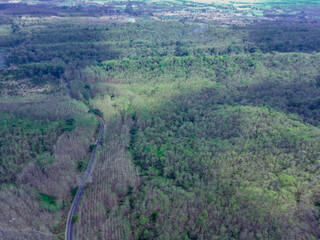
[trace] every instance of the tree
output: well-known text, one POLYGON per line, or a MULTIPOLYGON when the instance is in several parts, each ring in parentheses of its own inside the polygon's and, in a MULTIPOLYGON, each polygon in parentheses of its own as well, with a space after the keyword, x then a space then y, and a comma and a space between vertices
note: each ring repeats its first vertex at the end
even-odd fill
POLYGON ((79 217, 77 216, 79 215, 73 215, 72 217, 72 221, 75 222, 77 222, 79 217))
POLYGON ((126 6, 125 12, 129 14, 133 14, 134 13, 132 3, 128 3, 126 6))
POLYGON ((91 144, 93 145, 90 145, 90 152, 94 152, 93 151, 97 146, 95 144, 91 144))

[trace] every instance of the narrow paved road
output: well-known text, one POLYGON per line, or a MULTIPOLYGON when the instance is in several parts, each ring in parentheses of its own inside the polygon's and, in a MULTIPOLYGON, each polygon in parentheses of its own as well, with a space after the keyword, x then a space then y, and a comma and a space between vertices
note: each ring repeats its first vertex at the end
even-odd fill
MULTIPOLYGON (((96 152, 97 148, 101 143, 101 141, 104 131, 104 125, 103 121, 100 117, 96 116, 96 117, 100 124, 99 134, 95 144, 96 144, 96 148, 93 149, 91 157, 89 163, 82 179, 80 183, 75 197, 68 215, 67 223, 66 227, 65 238, 67 240, 72 240, 73 238, 73 223, 72 216, 76 214, 80 201, 82 195, 89 177, 93 166, 96 152)), ((67 91, 70 98, 72 98, 71 92, 70 89, 64 79, 62 77, 62 81, 67 91)))
POLYGON ((1 49, 0 47, 0 71, 3 67, 4 69, 5 61, 5 52, 2 47, 1 49))
POLYGON ((64 77, 61 77, 62 82, 64 86, 65 87, 69 97, 72 98, 71 90, 65 80, 64 77))

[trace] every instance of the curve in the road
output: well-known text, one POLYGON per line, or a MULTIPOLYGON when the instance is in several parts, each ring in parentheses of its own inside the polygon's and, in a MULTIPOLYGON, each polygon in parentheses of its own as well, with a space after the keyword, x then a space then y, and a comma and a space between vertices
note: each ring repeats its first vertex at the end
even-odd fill
MULTIPOLYGON (((76 214, 80 201, 82 195, 91 172, 94 162, 96 152, 97 148, 101 143, 101 141, 104 131, 104 125, 103 121, 100 117, 96 116, 96 117, 100 124, 99 134, 96 143, 96 147, 93 149, 89 163, 82 179, 80 183, 69 213, 67 221, 65 236, 65 240, 72 240, 73 238, 73 223, 72 216, 76 214)), ((71 91, 64 79, 62 78, 63 85, 64 85, 67 91, 69 97, 72 98, 71 91)))
POLYGON ((72 98, 72 95, 71 90, 65 80, 63 76, 61 79, 64 86, 66 90, 69 97, 72 98))

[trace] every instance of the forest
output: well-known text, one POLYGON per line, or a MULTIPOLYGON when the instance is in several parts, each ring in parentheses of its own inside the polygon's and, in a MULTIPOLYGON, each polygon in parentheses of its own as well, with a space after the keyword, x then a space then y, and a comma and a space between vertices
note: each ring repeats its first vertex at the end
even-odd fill
POLYGON ((68 213, 82 176, 89 161, 99 129, 99 124, 94 115, 100 116, 106 124, 101 146, 97 150, 94 167, 74 220, 74 238, 115 240, 130 239, 146 240, 151 239, 320 239, 320 233, 320 70, 320 23, 300 21, 293 24, 274 22, 252 23, 245 25, 233 25, 216 22, 199 23, 192 21, 161 21, 146 17, 137 18, 135 22, 83 15, 65 16, 35 15, 17 16, 2 13, 0 17, 0 58, 3 63, 0 74, 0 239, 63 240, 68 213), (65 80, 74 98, 69 99, 61 80, 65 80))

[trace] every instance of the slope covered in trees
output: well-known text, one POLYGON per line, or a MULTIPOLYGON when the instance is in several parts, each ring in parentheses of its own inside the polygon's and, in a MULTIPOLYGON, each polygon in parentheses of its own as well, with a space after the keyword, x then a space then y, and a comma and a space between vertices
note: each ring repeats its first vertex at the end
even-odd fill
POLYGON ((318 23, 289 25, 268 23, 243 26, 227 26, 219 24, 199 25, 193 22, 163 21, 141 19, 134 23, 92 17, 38 18, 25 18, 12 17, 2 20, 4 32, 0 35, 5 52, 5 67, 1 70, 0 137, 0 199, 0 239, 62 239, 66 214, 79 176, 85 168, 98 124, 90 113, 99 113, 106 121, 106 132, 91 178, 80 205, 75 230, 75 238, 81 239, 316 239, 320 237, 319 220, 320 194, 319 190, 320 146, 320 89, 318 23), (66 80, 76 100, 68 100, 60 81, 62 77, 66 80), (20 236, 14 229, 24 232, 20 236))
MULTIPOLYGON (((130 59, 103 62, 98 67, 107 70, 104 74, 106 80, 99 83, 107 89, 107 94, 95 98, 92 103, 107 115, 118 111, 122 116, 132 115, 133 122, 126 123, 131 129, 131 142, 126 146, 132 155, 132 159, 142 173, 142 183, 138 191, 133 194, 127 189, 128 197, 123 200, 122 211, 122 218, 128 219, 133 239, 165 239, 173 236, 177 239, 238 239, 298 239, 304 236, 316 238, 320 234, 317 226, 318 212, 318 202, 319 144, 319 112, 315 104, 318 100, 319 93, 317 64, 319 60, 319 54, 285 53, 251 53, 234 55, 170 57, 162 58, 130 59)), ((93 65, 97 73, 102 71, 93 65)))

